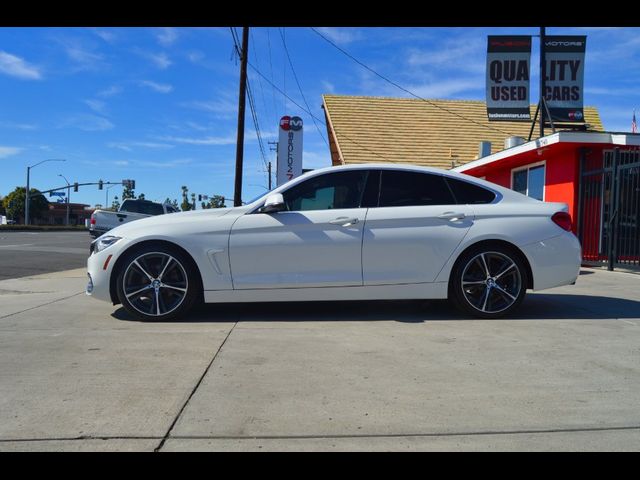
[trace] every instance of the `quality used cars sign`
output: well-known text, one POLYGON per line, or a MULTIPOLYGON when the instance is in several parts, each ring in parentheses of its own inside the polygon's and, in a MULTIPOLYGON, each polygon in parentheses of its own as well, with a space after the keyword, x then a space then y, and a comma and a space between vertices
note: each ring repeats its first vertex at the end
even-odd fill
POLYGON ((488 36, 486 83, 486 93, 487 113, 490 121, 530 121, 529 95, 530 83, 531 36, 488 36))

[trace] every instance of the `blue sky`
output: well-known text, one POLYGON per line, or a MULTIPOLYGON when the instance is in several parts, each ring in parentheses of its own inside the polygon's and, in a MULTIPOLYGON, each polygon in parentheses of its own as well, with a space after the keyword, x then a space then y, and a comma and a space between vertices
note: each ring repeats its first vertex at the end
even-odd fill
MULTIPOLYGON (((229 28, 12 28, 0 28, 0 195, 6 195, 18 185, 26 185, 26 167, 50 158, 65 158, 66 162, 46 162, 32 170, 31 185, 42 190, 65 184, 59 173, 73 182, 136 180, 136 193, 145 193, 147 199, 162 201, 167 197, 180 201, 182 184, 197 194, 220 194, 233 198, 239 64, 233 53, 233 42, 229 28)), ((484 100, 487 35, 539 33, 537 28, 404 28, 321 28, 317 29, 367 65, 421 97, 484 100)), ((250 63, 302 107, 306 100, 315 116, 322 120, 321 95, 325 93, 406 97, 407 94, 365 70, 306 27, 251 28, 250 63), (283 46, 283 35, 305 99, 300 94, 283 46)), ((585 103, 599 108, 606 130, 629 131, 634 107, 640 110, 640 28, 547 28, 547 34, 587 35, 585 103)), ((331 165, 324 124, 314 125, 312 118, 272 87, 250 68, 249 75, 267 159, 276 162, 267 142, 277 140, 277 120, 283 115, 299 115, 305 122, 303 167, 316 168, 331 165)), ((247 105, 243 193, 246 201, 266 190, 267 174, 247 105)), ((105 190, 84 186, 70 199, 92 205, 105 203, 105 190)), ((532 103, 537 97, 538 49, 535 41, 532 56, 532 103)), ((110 189, 109 198, 121 194, 121 186, 110 189)))

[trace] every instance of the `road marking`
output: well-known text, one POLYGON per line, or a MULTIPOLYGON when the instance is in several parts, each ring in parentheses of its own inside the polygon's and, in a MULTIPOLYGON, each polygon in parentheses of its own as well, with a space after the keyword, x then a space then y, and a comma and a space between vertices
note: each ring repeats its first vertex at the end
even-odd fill
POLYGON ((0 245, 0 249, 1 248, 18 247, 31 246, 35 244, 17 244, 15 245, 0 245))

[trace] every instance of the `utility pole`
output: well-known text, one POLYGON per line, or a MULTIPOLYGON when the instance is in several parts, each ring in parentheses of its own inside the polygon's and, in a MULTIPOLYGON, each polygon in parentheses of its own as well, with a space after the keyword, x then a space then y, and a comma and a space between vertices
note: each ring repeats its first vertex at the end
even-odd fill
POLYGON ((59 161, 63 162, 67 159, 47 159, 27 167, 27 182, 25 196, 25 225, 29 225, 30 218, 29 214, 30 206, 30 169, 31 169, 43 163, 53 161, 59 161))
POLYGON ((236 164, 235 175, 234 204, 236 207, 242 205, 242 184, 243 162, 244 123, 245 115, 246 84, 247 76, 248 45, 249 33, 249 27, 243 27, 242 49, 239 53, 241 57, 240 84, 239 89, 238 127, 237 132, 236 164))
POLYGON ((540 98, 539 103, 540 125, 540 137, 544 137, 545 133, 544 129, 545 121, 546 105, 544 97, 545 83, 546 69, 545 46, 545 39, 546 27, 540 27, 540 98))
POLYGON ((70 192, 70 188, 71 184, 70 184, 65 176, 61 174, 57 175, 61 177, 66 181, 67 185, 67 189, 66 206, 66 221, 65 225, 68 226, 69 224, 69 212, 70 192))

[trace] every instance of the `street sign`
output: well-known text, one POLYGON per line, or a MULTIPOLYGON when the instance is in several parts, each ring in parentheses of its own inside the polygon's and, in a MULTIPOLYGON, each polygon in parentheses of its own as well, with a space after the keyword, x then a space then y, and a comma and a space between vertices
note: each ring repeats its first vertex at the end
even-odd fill
POLYGON ((65 203, 66 201, 66 199, 64 198, 59 198, 58 200, 57 198, 57 203, 65 203))
POLYGON ((50 197, 52 196, 65 197, 65 192, 50 192, 50 197))

